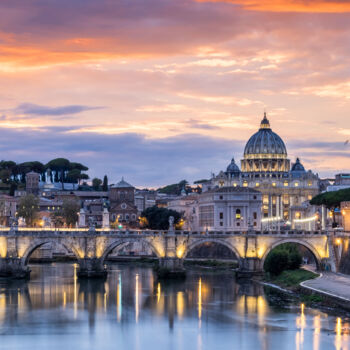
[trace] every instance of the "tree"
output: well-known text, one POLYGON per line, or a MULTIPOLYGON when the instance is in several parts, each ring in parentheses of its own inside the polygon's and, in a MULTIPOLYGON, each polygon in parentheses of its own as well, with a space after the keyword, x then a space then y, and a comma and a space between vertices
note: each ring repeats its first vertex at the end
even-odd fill
POLYGON ((63 202, 60 215, 63 217, 65 222, 68 227, 74 227, 76 223, 78 220, 78 213, 80 209, 80 206, 78 202, 74 200, 70 199, 67 199, 63 201, 63 202))
POLYGON ((107 175, 104 175, 102 189, 102 191, 107 192, 108 190, 108 180, 107 175))
POLYGON ((297 245, 294 243, 287 243, 279 246, 273 249, 268 255, 265 262, 264 269, 268 272, 274 275, 278 275, 284 270, 294 270, 299 269, 302 263, 302 256, 299 251, 297 245))
POLYGON ((174 184, 168 185, 164 187, 158 189, 158 192, 163 193, 169 194, 180 195, 183 188, 184 189, 188 183, 186 180, 183 180, 176 184, 174 184))
POLYGON ((33 195, 32 194, 28 194, 28 195, 21 197, 18 205, 17 216, 20 217, 24 218, 27 226, 32 226, 35 222, 38 216, 39 210, 39 199, 33 195))
POLYGON ((64 185, 65 171, 66 173, 69 169, 70 171, 70 163, 68 159, 62 158, 57 158, 48 162, 45 167, 47 168, 45 169, 50 169, 56 172, 56 174, 60 174, 60 180, 62 185, 62 189, 64 189, 64 185))
POLYGON ((313 198, 311 199, 310 204, 313 205, 319 205, 319 206, 323 205, 328 209, 332 211, 333 215, 333 223, 334 227, 336 225, 334 212, 335 208, 339 208, 340 207, 340 203, 344 201, 350 201, 350 188, 347 189, 339 190, 338 191, 326 192, 317 195, 313 198))
POLYGON ((141 220, 147 228, 158 230, 167 230, 169 227, 169 217, 172 216, 174 217, 174 222, 175 226, 181 219, 181 214, 176 211, 165 208, 158 208, 157 206, 153 206, 144 210, 141 215, 141 220))
POLYGON ((51 221, 54 225, 55 228, 59 227, 63 227, 65 221, 63 216, 62 214, 62 210, 56 210, 50 214, 51 221))
POLYGON ((92 186, 95 191, 99 191, 100 189, 101 183, 102 185, 102 180, 98 178, 93 178, 92 182, 92 186))
POLYGON ((324 205, 329 209, 333 209, 340 206, 340 203, 344 201, 350 201, 350 188, 346 189, 344 189, 336 191, 329 192, 325 192, 317 195, 313 198, 311 199, 310 204, 315 205, 324 205))

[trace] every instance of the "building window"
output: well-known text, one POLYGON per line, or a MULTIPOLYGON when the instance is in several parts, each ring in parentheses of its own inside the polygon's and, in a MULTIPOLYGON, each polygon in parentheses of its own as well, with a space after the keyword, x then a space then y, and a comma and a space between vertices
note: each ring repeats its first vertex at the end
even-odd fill
POLYGON ((129 220, 129 214, 126 214, 125 217, 126 220, 129 220))
POLYGON ((297 187, 299 186, 299 183, 297 182, 295 182, 294 186, 297 187))
POLYGON ((259 187, 260 185, 257 181, 255 185, 257 187, 259 187))
POLYGON ((132 220, 135 221, 136 221, 136 215, 134 214, 132 214, 132 220))
POLYGON ((288 187, 289 184, 288 181, 285 181, 284 184, 285 187, 288 187))
POLYGON ((256 194, 255 196, 254 194, 253 199, 256 200, 257 198, 256 194))
POLYGON ((223 219, 223 212, 220 212, 219 214, 219 218, 222 219, 223 219))
POLYGON ((254 211, 253 216, 254 220, 258 219, 257 218, 257 213, 255 212, 254 211))
POLYGON ((308 186, 311 187, 312 186, 312 182, 308 182, 308 186))
POLYGON ((236 211, 236 219, 240 220, 241 218, 241 211, 242 210, 238 209, 236 211))
POLYGON ((118 217, 119 220, 123 220, 123 214, 119 214, 118 217))
POLYGON ((295 214, 295 218, 298 219, 300 219, 301 214, 299 213, 301 212, 296 212, 295 214))
POLYGON ((240 222, 238 222, 237 221, 236 226, 240 226, 240 222))
POLYGON ((221 201, 223 198, 223 196, 221 194, 219 198, 220 198, 221 201))
POLYGON ((121 206, 122 209, 126 209, 127 207, 127 206, 124 202, 121 206))
POLYGON ((243 187, 248 187, 248 185, 247 181, 244 181, 243 183, 243 187))
POLYGON ((257 222, 254 222, 254 227, 258 226, 257 225, 257 222))
POLYGON ((237 183, 234 183, 233 186, 236 187, 237 187, 237 183))
POLYGON ((312 195, 308 195, 308 200, 311 200, 313 198, 312 195))
POLYGON ((273 182, 272 185, 274 187, 276 187, 276 182, 273 182))
POLYGON ((223 226, 223 222, 220 222, 220 226, 223 226))

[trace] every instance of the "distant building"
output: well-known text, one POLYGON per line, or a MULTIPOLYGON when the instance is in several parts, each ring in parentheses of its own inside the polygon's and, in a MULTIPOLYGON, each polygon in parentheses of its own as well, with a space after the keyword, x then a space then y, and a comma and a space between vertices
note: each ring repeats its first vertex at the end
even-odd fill
POLYGON ((32 194, 36 196, 39 194, 40 175, 41 174, 31 171, 26 174, 26 193, 28 194, 32 194))
POLYGON ((198 229, 198 207, 197 209, 199 195, 195 194, 190 194, 187 196, 182 195, 168 202, 168 209, 174 210, 181 214, 184 220, 184 224, 182 229, 192 231, 190 230, 198 229))
POLYGON ((2 194, 1 196, 0 194, 0 226, 9 226, 10 222, 10 218, 14 218, 16 217, 17 207, 17 199, 11 196, 2 194))
POLYGON ((112 224, 117 221, 122 224, 129 226, 129 225, 133 226, 137 225, 138 221, 138 210, 135 204, 135 188, 127 182, 122 178, 122 180, 116 184, 110 187, 109 191, 110 211, 110 220, 112 224))
POLYGON ((233 159, 225 171, 221 171, 218 175, 214 175, 209 181, 203 181, 202 186, 203 192, 225 187, 236 187, 253 188, 262 194, 262 219, 264 223, 279 221, 281 223, 291 222, 295 219, 301 219, 306 218, 307 213, 302 208, 303 203, 310 200, 319 193, 319 176, 311 171, 306 171, 299 158, 291 165, 287 155, 287 149, 282 139, 275 133, 271 129, 270 124, 265 114, 259 129, 248 141, 245 147, 240 169, 233 159), (294 210, 297 208, 301 210, 294 210))

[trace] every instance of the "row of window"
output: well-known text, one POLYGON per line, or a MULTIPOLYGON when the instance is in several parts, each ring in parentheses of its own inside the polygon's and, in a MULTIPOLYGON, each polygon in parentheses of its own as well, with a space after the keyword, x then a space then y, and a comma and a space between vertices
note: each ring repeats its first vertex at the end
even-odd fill
MULTIPOLYGON (((241 209, 237 209, 236 208, 235 213, 236 220, 240 220, 242 218, 241 213, 241 209)), ((224 217, 224 214, 225 213, 221 212, 219 214, 219 218, 221 221, 224 217)), ((253 219, 256 220, 257 218, 257 212, 253 212, 253 219)))
POLYGON ((124 214, 117 214, 119 215, 113 214, 112 217, 113 222, 114 221, 116 221, 117 217, 119 221, 123 221, 124 220, 128 221, 130 220, 130 216, 132 221, 136 221, 136 214, 131 214, 131 216, 128 214, 122 215, 124 214))

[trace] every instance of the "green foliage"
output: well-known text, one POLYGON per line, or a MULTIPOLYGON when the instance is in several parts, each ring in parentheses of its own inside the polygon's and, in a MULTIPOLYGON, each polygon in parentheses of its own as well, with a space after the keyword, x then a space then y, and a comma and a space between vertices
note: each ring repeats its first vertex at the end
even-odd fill
POLYGON ((174 224, 176 225, 179 221, 181 218, 181 214, 176 211, 167 209, 168 208, 158 208, 157 206, 153 206, 153 207, 148 208, 142 212, 141 217, 141 218, 145 218, 144 222, 146 222, 146 224, 147 228, 151 229, 160 230, 167 230, 169 227, 169 217, 172 216, 174 217, 174 224))
POLYGON ((317 278, 319 275, 307 270, 302 269, 299 269, 295 270, 286 270, 282 272, 277 276, 273 276, 271 280, 271 282, 275 283, 283 287, 298 287, 301 282, 312 279, 317 278))
POLYGON ((194 181, 194 184, 199 184, 204 183, 210 181, 206 179, 200 179, 202 180, 198 180, 194 181))
POLYGON ((103 191, 107 192, 108 190, 108 179, 106 174, 103 179, 102 191, 103 191))
POLYGON ((92 186, 95 191, 99 191, 101 188, 102 180, 98 178, 93 178, 92 181, 92 186))
POLYGON ((339 207, 341 202, 346 201, 350 201, 350 189, 342 189, 342 190, 330 192, 326 192, 319 194, 313 198, 310 202, 310 204, 315 205, 324 205, 329 209, 336 208, 334 207, 339 207))
POLYGON ((78 220, 78 213, 80 209, 80 205, 77 201, 70 199, 68 199, 63 201, 61 212, 61 216, 63 217, 68 227, 74 227, 75 225, 78 220))
POLYGON ((158 189, 158 192, 161 193, 169 194, 180 195, 183 188, 185 188, 188 183, 186 180, 183 180, 176 184, 174 184, 168 185, 164 187, 158 189))
POLYGON ((281 274, 285 270, 294 270, 299 269, 302 263, 302 257, 298 250, 297 245, 292 243, 287 243, 279 246, 272 250, 268 255, 265 261, 264 267, 265 271, 270 273, 275 276, 281 274))
POLYGON ((62 214, 62 210, 56 210, 56 211, 51 213, 50 216, 52 224, 53 223, 55 228, 62 227, 64 226, 64 222, 65 222, 64 218, 62 214))
POLYGON ((21 217, 25 219, 27 226, 32 226, 37 218, 38 217, 39 209, 39 199, 33 195, 32 194, 28 194, 28 195, 21 197, 18 204, 17 215, 19 217, 21 217))

